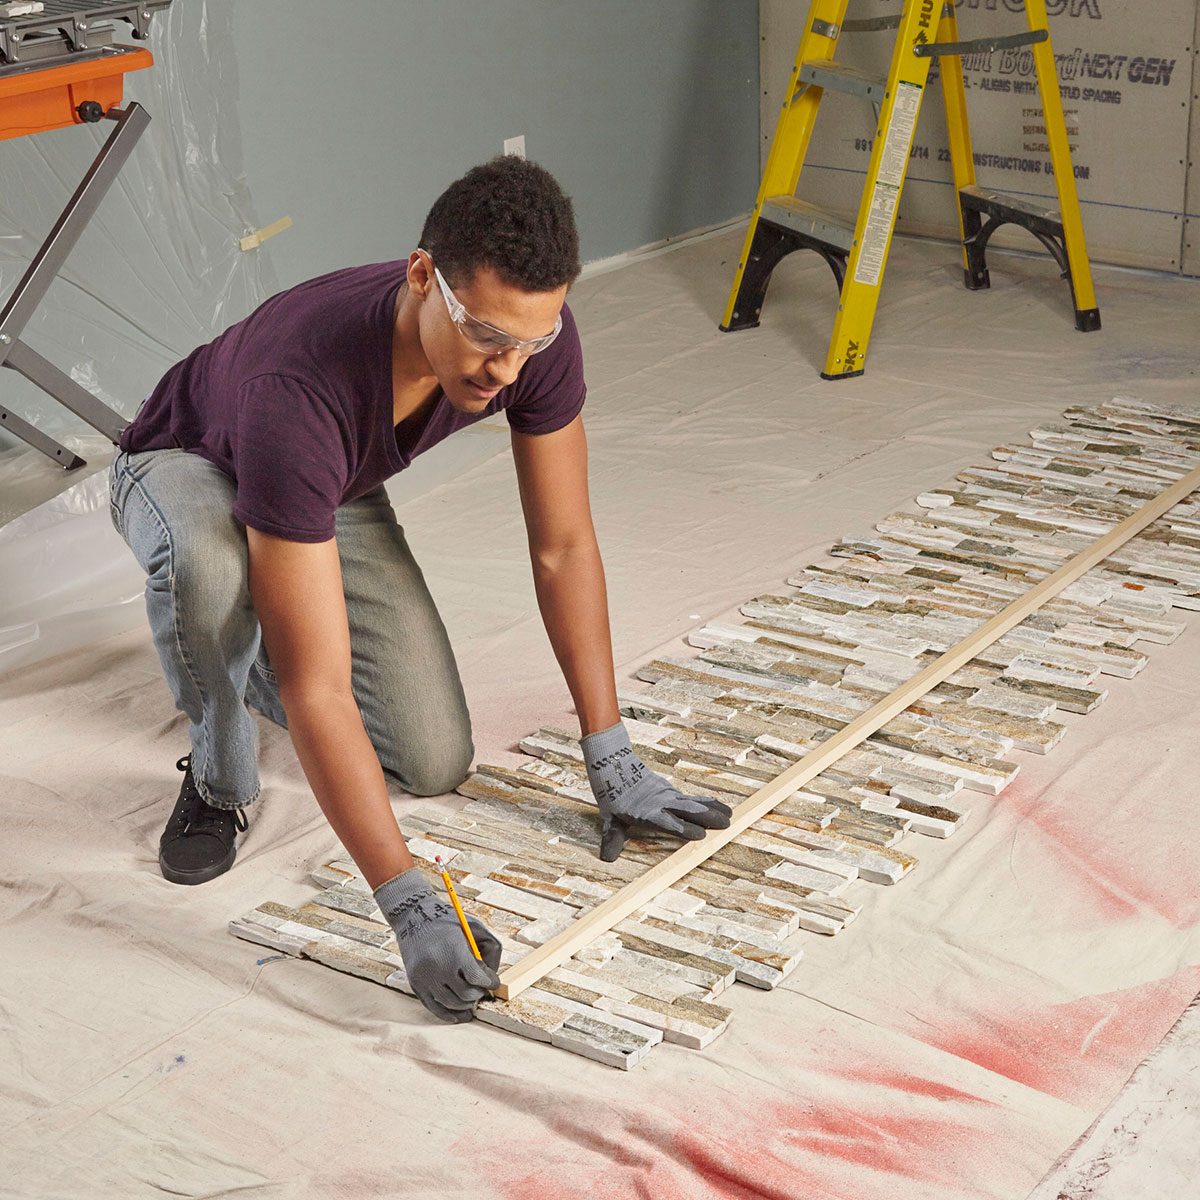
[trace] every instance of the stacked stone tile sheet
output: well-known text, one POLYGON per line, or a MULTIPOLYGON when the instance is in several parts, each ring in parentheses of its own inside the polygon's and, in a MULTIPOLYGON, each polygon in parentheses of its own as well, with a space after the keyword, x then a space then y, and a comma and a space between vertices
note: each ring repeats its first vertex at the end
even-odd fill
MULTIPOLYGON (((871 887, 899 884, 914 870, 916 835, 948 838, 966 821, 971 803, 1000 794, 1020 770, 1012 752, 1048 753, 1067 733, 1061 713, 1087 714, 1106 699, 1105 677, 1130 678, 1147 665, 1146 645, 1171 643, 1185 628, 1171 610, 1200 608, 1200 492, 1177 506, 796 793, 688 876, 510 1002, 486 1001, 477 1014, 485 1022, 627 1070, 664 1040, 701 1050, 726 1028, 732 984, 774 989, 797 968, 809 936, 838 936, 860 912, 871 887)), ((644 759, 683 790, 738 801, 754 792, 1200 462, 1200 414, 1117 400, 1094 408, 1075 408, 1032 433, 1029 445, 996 449, 991 462, 917 498, 917 511, 891 514, 868 536, 847 538, 832 548, 833 563, 809 567, 787 580, 790 590, 756 598, 741 607, 741 624, 712 623, 688 635, 693 655, 656 658, 637 674, 650 688, 619 697, 631 738, 644 759)), ((562 729, 542 729, 520 743, 527 757, 517 768, 483 765, 459 790, 469 803, 456 814, 427 806, 405 811, 403 821, 417 865, 440 887, 433 859, 442 856, 466 909, 498 933, 509 966, 671 851, 668 842, 633 841, 616 864, 598 861, 598 822, 575 736, 562 729)), ((321 890, 299 909, 268 902, 230 925, 237 936, 402 990, 409 990, 394 940, 354 864, 336 859, 312 873, 321 890)))

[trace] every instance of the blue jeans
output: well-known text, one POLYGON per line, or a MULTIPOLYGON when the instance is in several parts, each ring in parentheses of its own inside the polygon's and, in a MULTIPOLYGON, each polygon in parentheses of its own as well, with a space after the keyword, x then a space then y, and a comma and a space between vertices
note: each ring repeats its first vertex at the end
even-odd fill
MULTIPOLYGON (((257 728, 247 703, 286 728, 287 721, 248 589, 246 528, 231 514, 236 491, 233 481, 209 461, 181 449, 162 449, 136 453, 118 452, 109 473, 112 522, 146 573, 146 607, 153 638, 176 705, 188 718, 195 783, 208 804, 227 809, 242 807, 258 799, 257 728)), ((436 795, 453 790, 467 776, 474 751, 465 696, 446 630, 382 486, 336 511, 336 534, 350 630, 353 690, 367 731, 384 769, 415 795, 436 795)))

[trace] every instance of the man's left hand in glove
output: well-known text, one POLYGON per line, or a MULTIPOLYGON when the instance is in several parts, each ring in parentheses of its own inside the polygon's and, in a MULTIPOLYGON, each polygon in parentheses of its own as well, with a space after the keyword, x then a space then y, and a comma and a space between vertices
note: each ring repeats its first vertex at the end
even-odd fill
POLYGON ((710 829, 728 828, 732 815, 731 807, 714 798, 689 796, 682 793, 667 780, 650 769, 634 751, 623 723, 619 722, 610 728, 587 735, 580 741, 589 780, 600 810, 602 821, 600 859, 610 862, 618 858, 627 838, 642 833, 666 833, 688 840, 699 840, 710 829))

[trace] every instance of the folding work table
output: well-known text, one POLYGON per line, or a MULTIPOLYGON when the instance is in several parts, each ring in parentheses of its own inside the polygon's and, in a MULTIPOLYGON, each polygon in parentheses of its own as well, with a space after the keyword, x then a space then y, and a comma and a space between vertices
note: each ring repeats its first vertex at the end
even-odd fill
MULTIPOLYGON (((49 0, 20 3, 0 1, 0 139, 41 135, 59 128, 105 120, 115 122, 112 132, 11 295, 0 309, 0 365, 17 371, 115 443, 128 422, 20 339, 24 328, 150 121, 149 113, 135 102, 121 108, 125 73, 153 65, 153 57, 147 49, 113 44, 114 20, 129 22, 134 39, 146 39, 154 12, 167 8, 172 0, 49 0)), ((0 427, 26 442, 71 471, 86 461, 0 403, 0 427)))

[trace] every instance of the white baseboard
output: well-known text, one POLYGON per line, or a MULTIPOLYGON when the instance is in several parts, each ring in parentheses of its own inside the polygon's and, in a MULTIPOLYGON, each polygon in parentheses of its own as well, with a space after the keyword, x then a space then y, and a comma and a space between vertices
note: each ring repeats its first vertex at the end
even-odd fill
POLYGON ((609 257, 588 262, 583 267, 579 278, 584 279, 619 268, 634 262, 666 253, 682 246, 723 234, 744 225, 750 216, 749 212, 718 224, 703 227, 658 241, 609 257))

